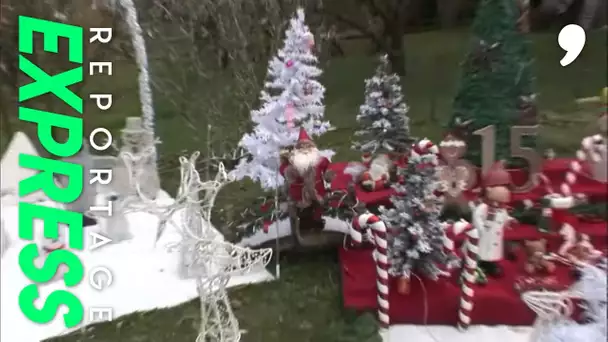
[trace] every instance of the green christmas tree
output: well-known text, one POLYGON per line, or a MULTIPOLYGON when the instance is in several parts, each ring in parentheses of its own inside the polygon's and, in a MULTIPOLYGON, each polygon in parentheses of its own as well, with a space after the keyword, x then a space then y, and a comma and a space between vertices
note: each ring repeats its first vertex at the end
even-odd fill
MULTIPOLYGON (((515 0, 481 0, 476 15, 473 25, 472 47, 463 64, 463 76, 454 103, 450 126, 455 127, 458 118, 462 120, 473 120, 468 129, 472 132, 492 124, 495 128, 495 160, 509 160, 511 155, 510 150, 510 128, 515 125, 532 125, 537 123, 534 88, 533 59, 530 54, 529 42, 524 34, 517 29, 517 21, 520 14, 515 0)), ((481 144, 479 136, 471 135, 468 142, 468 159, 480 166, 481 144)), ((526 147, 535 147, 535 139, 524 139, 526 147)))

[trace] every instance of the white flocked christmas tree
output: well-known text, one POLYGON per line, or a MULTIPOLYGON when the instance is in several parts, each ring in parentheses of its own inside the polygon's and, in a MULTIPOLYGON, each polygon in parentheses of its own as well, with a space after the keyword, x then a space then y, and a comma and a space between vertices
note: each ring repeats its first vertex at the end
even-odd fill
MULTIPOLYGON (((257 182, 266 190, 273 189, 283 184, 283 177, 279 176, 280 150, 292 146, 297 140, 300 127, 304 127, 311 136, 320 136, 332 126, 324 118, 324 109, 323 101, 325 89, 316 79, 323 73, 317 66, 318 60, 314 53, 314 37, 305 23, 305 17, 303 9, 298 9, 295 17, 290 20, 290 25, 286 32, 283 47, 269 63, 267 80, 261 94, 261 109, 252 111, 251 116, 254 126, 253 132, 244 135, 239 144, 252 156, 246 160, 244 158, 231 173, 238 180, 248 177, 257 182)), ((321 151, 323 156, 330 158, 334 153, 330 150, 321 151)))
POLYGON ((411 144, 409 128, 408 107, 405 102, 400 83, 400 79, 398 75, 390 72, 390 64, 386 55, 382 55, 374 76, 365 81, 365 99, 356 118, 360 128, 354 133, 358 140, 353 143, 353 148, 365 153, 375 153, 381 151, 389 152, 398 149, 406 148, 411 144))
POLYGON ((406 166, 397 170, 399 182, 393 186, 397 193, 390 198, 394 208, 380 207, 381 218, 393 232, 389 245, 389 273, 396 277, 409 279, 413 273, 419 276, 435 280, 441 275, 448 275, 441 269, 445 266, 452 265, 458 262, 454 255, 446 253, 443 248, 444 234, 440 219, 441 205, 441 200, 436 194, 437 177, 435 164, 437 156, 431 153, 416 154, 412 153, 408 159, 406 166))

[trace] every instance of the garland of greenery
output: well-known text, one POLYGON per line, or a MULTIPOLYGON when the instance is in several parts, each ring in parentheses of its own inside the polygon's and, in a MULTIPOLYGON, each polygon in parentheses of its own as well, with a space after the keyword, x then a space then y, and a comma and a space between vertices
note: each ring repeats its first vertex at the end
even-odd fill
MULTIPOLYGON (((606 207, 608 203, 604 202, 597 203, 588 203, 579 205, 569 210, 572 213, 581 218, 584 218, 588 220, 599 221, 608 221, 608 210, 606 207)), ((516 206, 511 214, 515 218, 521 223, 532 225, 538 225, 541 217, 541 209, 536 207, 530 208, 526 208, 522 206, 516 206)))
MULTIPOLYGON (((267 195, 260 198, 248 208, 241 213, 241 217, 237 226, 238 228, 237 232, 239 237, 247 237, 252 235, 261 230, 267 232, 270 225, 275 222, 289 218, 288 205, 288 201, 285 195, 279 196, 278 202, 273 195, 267 195), (275 205, 276 201, 279 204, 278 209, 275 205)), ((355 214, 353 206, 347 201, 342 201, 348 194, 342 190, 337 190, 329 193, 326 197, 326 202, 324 209, 323 216, 335 218, 346 221, 351 221, 355 214)))
MULTIPOLYGON (((250 207, 243 212, 239 232, 241 236, 250 236, 261 230, 266 231, 270 225, 274 222, 289 218, 289 214, 287 208, 287 202, 284 198, 280 202, 279 208, 275 208, 274 196, 261 197, 259 202, 250 207)), ((594 203, 583 204, 570 209, 570 212, 589 220, 608 221, 608 211, 606 202, 594 203)), ((323 216, 331 217, 345 221, 351 221, 358 211, 351 205, 344 203, 336 203, 330 201, 330 205, 325 205, 323 216)), ((510 214, 521 223, 538 226, 541 215, 541 210, 537 207, 527 208, 522 205, 516 205, 510 214)), ((448 208, 442 215, 442 219, 458 219, 462 218, 467 219, 470 214, 463 215, 462 213, 448 208)), ((331 196, 338 197, 343 195, 344 191, 335 191, 331 196)), ((374 207, 367 209, 374 211, 374 207)))
MULTIPOLYGON (((272 223, 283 220, 289 217, 288 211, 280 205, 276 209, 275 202, 275 197, 271 195, 267 195, 262 197, 261 197, 249 207, 242 212, 240 222, 237 226, 237 233, 238 237, 242 238, 251 236, 261 230, 266 232, 272 223)), ((280 198, 278 203, 285 203, 285 199, 280 198)))

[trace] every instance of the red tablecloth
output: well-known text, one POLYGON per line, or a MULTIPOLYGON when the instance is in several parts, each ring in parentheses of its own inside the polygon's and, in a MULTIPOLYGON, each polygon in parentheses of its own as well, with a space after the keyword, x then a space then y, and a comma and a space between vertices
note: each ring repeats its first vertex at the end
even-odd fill
MULTIPOLYGON (((422 280, 422 283, 416 279, 412 279, 410 295, 398 295, 393 279, 391 282, 390 300, 390 314, 392 324, 456 324, 461 290, 455 275, 451 279, 444 278, 438 281, 422 280), (425 305, 427 309, 425 318, 425 305)), ((484 324, 529 325, 533 323, 534 315, 522 301, 514 288, 515 278, 524 274, 522 269, 524 258, 521 254, 516 262, 503 261, 501 265, 505 272, 504 277, 498 280, 490 280, 486 286, 475 286, 475 305, 471 314, 472 324, 484 324)), ((343 299, 346 308, 366 310, 376 308, 376 279, 375 268, 370 249, 341 249, 339 253, 342 270, 343 299)), ((510 240, 533 239, 543 236, 548 239, 550 249, 555 250, 562 241, 556 234, 541 234, 533 226, 519 226, 506 233, 506 238, 510 240)), ((580 223, 576 225, 579 231, 590 235, 596 247, 602 249, 606 248, 606 222, 598 223, 580 223)), ((557 280, 567 285, 573 281, 569 276, 569 268, 560 265, 555 274, 557 280)))
MULTIPOLYGON (((574 159, 563 158, 558 159, 545 160, 542 167, 543 172, 551 181, 556 191, 559 191, 559 187, 562 183, 571 163, 574 159)), ((573 193, 583 193, 595 200, 606 200, 608 192, 607 183, 601 183, 590 178, 581 175, 578 178, 577 184, 572 187, 573 193)), ((372 205, 385 205, 390 206, 390 195, 393 194, 393 189, 385 189, 372 192, 367 192, 357 185, 356 190, 357 198, 362 202, 372 205)), ((336 176, 332 181, 331 188, 335 190, 344 190, 352 180, 352 176, 344 173, 344 169, 348 166, 348 162, 338 162, 330 164, 329 169, 335 172, 336 176)), ((519 193, 513 194, 513 202, 520 202, 526 199, 533 200, 537 200, 546 194, 544 186, 540 185, 526 193, 519 193)), ((514 184, 521 185, 527 181, 528 177, 527 173, 522 170, 509 170, 514 184)), ((475 194, 470 192, 466 194, 469 199, 475 199, 475 194)), ((582 172, 586 174, 588 167, 584 163, 582 172)))

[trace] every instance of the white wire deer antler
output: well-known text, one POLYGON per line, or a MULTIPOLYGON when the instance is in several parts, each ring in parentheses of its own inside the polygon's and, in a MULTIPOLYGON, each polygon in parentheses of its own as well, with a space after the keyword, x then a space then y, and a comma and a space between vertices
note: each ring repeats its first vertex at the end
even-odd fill
POLYGON ((236 275, 242 275, 265 266, 269 263, 272 256, 272 250, 267 248, 263 249, 255 250, 235 245, 229 242, 216 240, 214 241, 201 239, 194 244, 194 257, 193 264, 198 266, 198 275, 208 277, 216 275, 220 275, 229 278, 236 275), (204 267, 199 266, 204 265, 204 267))
POLYGON ((561 317, 570 317, 574 309, 571 298, 572 294, 566 291, 559 292, 547 291, 529 291, 522 294, 522 299, 530 309, 536 313, 541 320, 552 320, 561 317))
POLYGON ((218 171, 214 180, 202 182, 200 176, 196 168, 196 161, 201 153, 197 151, 192 154, 190 158, 180 157, 180 183, 178 189, 177 194, 173 203, 166 205, 159 204, 153 199, 148 198, 141 189, 140 180, 140 176, 142 173, 140 162, 145 158, 145 153, 135 156, 127 152, 121 153, 121 157, 125 160, 130 178, 130 182, 134 187, 136 191, 136 197, 126 201, 127 212, 138 211, 142 211, 150 213, 159 217, 159 225, 156 238, 159 239, 168 221, 175 227, 179 229, 184 228, 185 232, 192 237, 197 238, 197 233, 191 231, 190 225, 181 225, 178 227, 171 219, 176 212, 184 209, 189 205, 198 205, 201 209, 201 214, 205 220, 210 221, 211 211, 214 205, 217 195, 222 187, 232 181, 226 172, 222 163, 218 164, 218 171), (198 195, 201 191, 205 192, 203 198, 199 200, 198 195))
MULTIPOLYGON (((579 281, 569 290, 556 292, 552 291, 527 291, 522 294, 522 299, 530 309, 534 311, 540 319, 547 320, 551 320, 562 317, 566 318, 570 317, 574 310, 572 299, 585 297, 590 293, 594 293, 593 289, 585 288, 580 288, 586 283, 579 281)), ((592 266, 588 264, 578 266, 583 270, 584 275, 589 278, 605 279, 605 270, 601 269, 602 265, 592 266)), ((599 291, 604 294, 605 284, 599 291)), ((591 283, 595 286, 597 283, 591 283)), ((607 282, 604 280, 604 284, 607 282)))
POLYGON ((605 258, 596 265, 587 264, 578 266, 581 276, 579 280, 567 291, 556 292, 542 291, 530 291, 522 294, 522 299, 538 316, 537 320, 534 325, 534 329, 530 337, 530 342, 545 341, 606 341, 606 281, 605 258), (579 325, 570 319, 574 309, 574 305, 572 299, 582 299, 585 315, 593 321, 596 326, 579 325), (582 327, 588 326, 592 329, 598 329, 599 334, 581 335, 586 330, 571 330, 577 326, 582 327))

